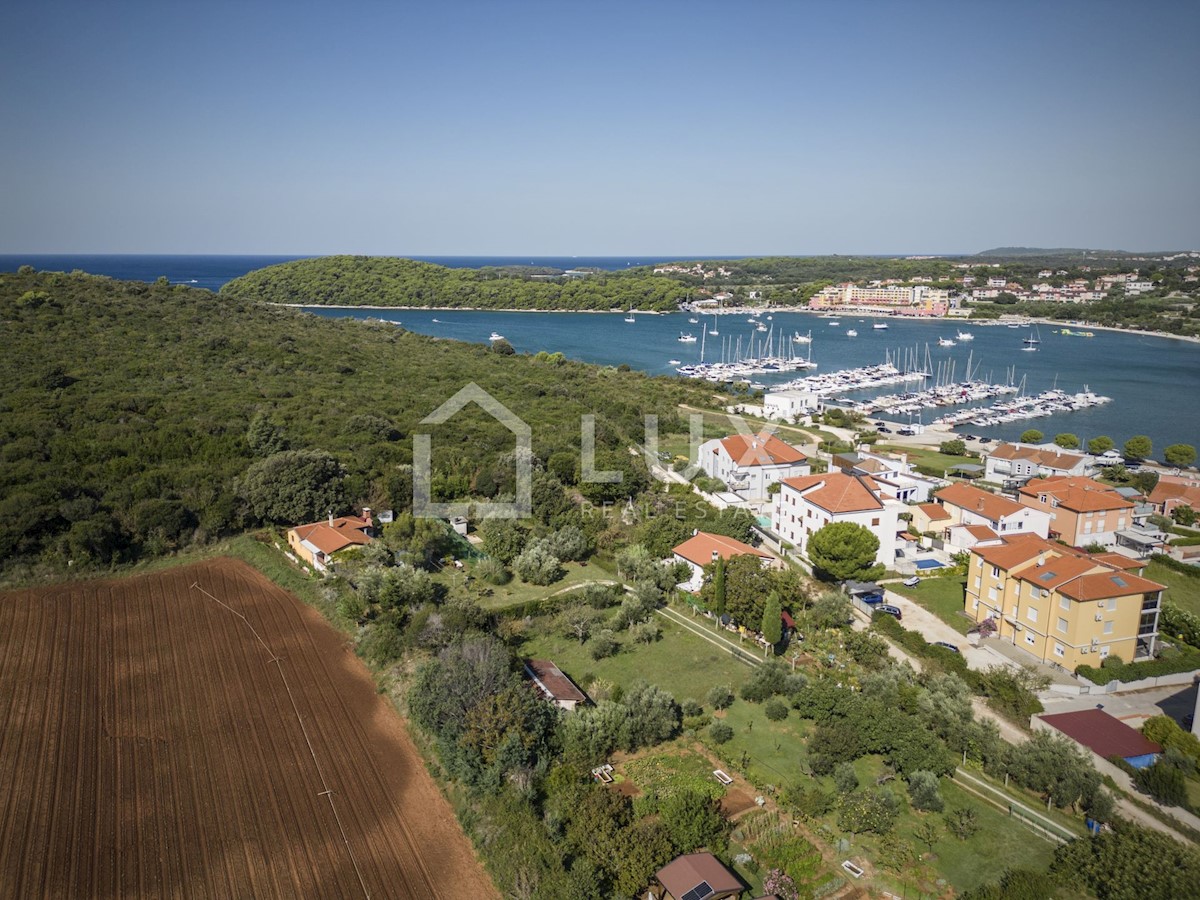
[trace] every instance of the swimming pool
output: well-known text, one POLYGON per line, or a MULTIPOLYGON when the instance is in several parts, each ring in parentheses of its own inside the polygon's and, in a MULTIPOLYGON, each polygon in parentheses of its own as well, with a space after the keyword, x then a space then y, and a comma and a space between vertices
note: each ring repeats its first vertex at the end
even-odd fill
POLYGON ((923 560, 918 560, 914 563, 918 569, 923 571, 928 570, 945 567, 946 565, 935 559, 925 559, 923 560))

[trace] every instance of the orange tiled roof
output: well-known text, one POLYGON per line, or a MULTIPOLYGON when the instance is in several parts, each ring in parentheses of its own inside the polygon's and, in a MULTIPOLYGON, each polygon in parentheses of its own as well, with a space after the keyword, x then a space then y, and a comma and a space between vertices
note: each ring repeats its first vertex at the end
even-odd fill
POLYGON ((1123 509, 1133 508, 1133 504, 1124 498, 1110 486, 1082 476, 1056 476, 1047 478, 1030 479, 1019 491, 1021 495, 1033 498, 1043 494, 1054 497, 1059 506, 1071 511, 1080 512, 1123 509))
POLYGON ((884 506, 877 496, 879 489, 877 483, 868 475, 855 476, 836 471, 823 474, 784 479, 781 483, 800 492, 805 500, 830 513, 840 513, 880 509, 884 506))
POLYGON ((929 519, 933 521, 951 519, 950 514, 939 504, 930 502, 926 503, 917 504, 917 507, 923 511, 929 519))
POLYGON ((936 498, 939 502, 977 513, 993 521, 1021 512, 1025 507, 1014 501, 966 484, 954 483, 937 492, 936 498))
POLYGON ((1084 457, 1075 454, 1061 453, 1049 450, 1029 447, 1021 447, 1011 444, 1004 443, 995 448, 988 456, 992 458, 1015 460, 1026 460, 1041 466, 1062 470, 1068 470, 1076 466, 1083 461, 1084 457))
POLYGON ((990 527, 982 525, 968 525, 963 528, 979 541, 994 540, 999 537, 990 527))
POLYGON ((1063 585, 1059 589, 1059 593, 1077 600, 1086 601, 1154 592, 1165 590, 1165 586, 1127 571, 1110 571, 1101 573, 1088 574, 1063 585))
POLYGON ((752 555, 767 559, 771 558, 769 554, 727 536, 699 532, 674 548, 673 552, 686 560, 700 566, 705 566, 713 561, 715 552, 720 558, 727 560, 737 555, 752 555))
POLYGON ((764 431, 755 436, 735 435, 723 439, 721 443, 735 464, 741 467, 790 464, 804 462, 807 458, 803 453, 768 432, 764 431))
POLYGON ((1160 480, 1156 485, 1149 497, 1150 502, 1160 507, 1168 500, 1180 500, 1196 509, 1200 509, 1200 487, 1190 485, 1174 483, 1165 483, 1160 480))
POLYGON ((344 517, 333 520, 332 526, 328 521, 296 526, 293 530, 301 540, 306 541, 327 555, 334 553, 349 546, 370 544, 371 539, 364 531, 371 526, 371 521, 356 517, 344 517))
POLYGON ((1008 571, 1016 566, 1036 558, 1039 552, 1055 556, 1062 555, 1065 548, 1045 540, 1032 533, 1019 533, 1005 536, 1003 544, 986 547, 974 548, 972 552, 980 556, 988 563, 1008 571))

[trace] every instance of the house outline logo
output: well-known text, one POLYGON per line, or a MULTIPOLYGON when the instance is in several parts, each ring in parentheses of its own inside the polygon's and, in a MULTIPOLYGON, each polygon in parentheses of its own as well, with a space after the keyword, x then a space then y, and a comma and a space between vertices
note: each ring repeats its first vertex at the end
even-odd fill
POLYGON ((527 423, 476 383, 470 382, 421 421, 419 425, 439 425, 445 423, 471 403, 475 403, 515 435, 516 494, 514 502, 458 503, 436 502, 432 501, 432 434, 413 434, 413 516, 447 518, 467 515, 473 505, 476 518, 525 518, 532 515, 532 431, 527 423))

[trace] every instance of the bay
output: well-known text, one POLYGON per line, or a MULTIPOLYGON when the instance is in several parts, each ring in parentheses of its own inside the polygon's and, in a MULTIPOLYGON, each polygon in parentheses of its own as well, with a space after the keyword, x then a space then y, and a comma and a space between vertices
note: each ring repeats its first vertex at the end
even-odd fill
MULTIPOLYGON (((801 356, 810 353, 819 373, 912 358, 931 373, 954 362, 955 380, 963 380, 968 362, 981 380, 1019 384, 1024 379, 1027 395, 1058 387, 1070 394, 1088 389, 1113 400, 1101 406, 996 426, 961 426, 961 431, 1015 441, 1027 428, 1037 428, 1049 438, 1064 431, 1085 439, 1107 434, 1119 447, 1134 434, 1150 435, 1156 451, 1176 442, 1200 446, 1200 344, 1180 339, 1092 329, 1093 338, 1058 334, 1058 325, 1039 325, 1040 349, 1034 353, 1021 350, 1032 329, 941 320, 886 319, 887 331, 872 329, 874 319, 847 315, 836 321, 809 313, 774 312, 770 321, 763 320, 775 336, 813 333, 812 345, 790 344, 801 356), (955 339, 959 329, 973 333, 976 339, 949 348, 938 346, 938 338, 955 339)), ((690 323, 688 314, 635 315, 636 323, 626 323, 624 313, 592 313, 304 308, 320 316, 385 319, 421 334, 485 344, 493 331, 504 336, 518 352, 561 352, 569 358, 604 365, 625 364, 653 375, 674 375, 673 358, 686 364, 700 361, 702 331, 706 361, 720 360, 723 348, 767 338, 741 315, 702 316, 699 324, 690 323), (697 343, 679 343, 683 333, 695 335, 697 343), (715 338, 705 332, 715 326, 719 333, 715 338)), ((797 375, 758 376, 757 381, 771 387, 797 375)), ((925 411, 925 423, 954 407, 925 411)), ((863 391, 851 396, 864 397, 880 392, 863 391)))

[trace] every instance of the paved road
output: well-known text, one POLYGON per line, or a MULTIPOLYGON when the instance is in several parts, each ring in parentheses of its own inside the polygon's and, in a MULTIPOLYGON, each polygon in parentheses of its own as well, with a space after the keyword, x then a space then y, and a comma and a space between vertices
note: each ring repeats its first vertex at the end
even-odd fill
POLYGON ((963 655, 969 667, 973 669, 982 670, 998 665, 1016 667, 1013 662, 987 648, 972 646, 964 635, 954 629, 931 612, 909 599, 885 587, 885 601, 901 609, 903 616, 902 623, 905 628, 918 632, 929 642, 947 642, 958 648, 963 655))

